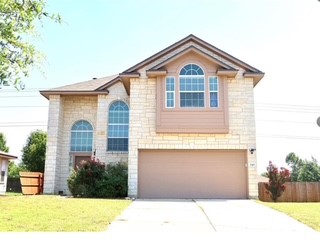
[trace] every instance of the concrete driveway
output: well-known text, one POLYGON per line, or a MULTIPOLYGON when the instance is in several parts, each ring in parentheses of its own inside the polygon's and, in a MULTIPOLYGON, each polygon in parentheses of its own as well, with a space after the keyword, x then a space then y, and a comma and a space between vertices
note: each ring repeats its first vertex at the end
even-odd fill
POLYGON ((189 233, 236 233, 251 232, 256 234, 258 232, 267 234, 258 234, 258 235, 271 237, 274 232, 290 234, 293 236, 301 235, 304 239, 320 239, 320 234, 303 224, 286 215, 259 204, 252 200, 135 200, 109 227, 107 232, 112 234, 119 233, 137 233, 141 232, 158 233, 180 232, 189 233))

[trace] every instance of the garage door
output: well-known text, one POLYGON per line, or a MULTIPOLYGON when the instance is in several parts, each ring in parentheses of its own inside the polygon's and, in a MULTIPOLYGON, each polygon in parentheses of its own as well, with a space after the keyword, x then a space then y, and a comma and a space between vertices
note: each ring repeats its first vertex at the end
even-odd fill
POLYGON ((222 150, 152 150, 139 150, 138 171, 138 197, 141 198, 247 198, 247 179, 246 156, 246 151, 230 150, 226 151, 222 150))

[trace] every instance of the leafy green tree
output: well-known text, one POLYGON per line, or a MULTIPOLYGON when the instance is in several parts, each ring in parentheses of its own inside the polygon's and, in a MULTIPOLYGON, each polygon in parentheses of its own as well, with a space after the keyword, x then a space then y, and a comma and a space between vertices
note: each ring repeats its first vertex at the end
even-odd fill
POLYGON ((11 177, 18 178, 20 177, 19 174, 20 171, 27 171, 24 166, 23 163, 21 163, 17 165, 14 161, 10 161, 9 163, 8 170, 8 176, 11 177))
POLYGON ((320 167, 316 159, 314 158, 313 157, 311 161, 305 161, 303 165, 299 171, 298 180, 298 181, 305 182, 319 182, 320 180, 320 167))
POLYGON ((312 160, 304 160, 299 157, 294 153, 289 153, 286 158, 286 162, 291 168, 292 169, 291 174, 291 181, 294 182, 316 182, 320 181, 320 166, 315 158, 312 157, 312 160))
POLYGON ((22 157, 22 161, 27 170, 35 172, 44 172, 45 160, 46 149, 47 133, 43 131, 39 130, 38 130, 31 132, 22 151, 23 153, 22 157))
POLYGON ((304 163, 305 162, 294 153, 292 152, 287 155, 285 160, 288 165, 291 169, 291 181, 294 182, 298 181, 298 178, 299 172, 301 168, 304 164, 304 163))
POLYGON ((2 85, 7 86, 12 85, 19 89, 23 89, 24 85, 21 81, 21 76, 28 76, 30 69, 41 62, 41 54, 31 42, 30 44, 30 39, 34 39, 37 35, 35 28, 36 24, 40 22, 42 26, 44 18, 48 18, 61 23, 61 19, 59 15, 49 14, 46 10, 46 0, 0 0, 0 66, 0 88, 2 85))
POLYGON ((0 151, 7 152, 9 152, 9 148, 6 144, 6 139, 4 134, 2 133, 0 133, 0 151))

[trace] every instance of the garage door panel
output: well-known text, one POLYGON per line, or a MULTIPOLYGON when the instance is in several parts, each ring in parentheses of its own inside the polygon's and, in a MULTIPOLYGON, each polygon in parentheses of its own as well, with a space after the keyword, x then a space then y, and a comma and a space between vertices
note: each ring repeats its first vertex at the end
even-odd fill
POLYGON ((242 151, 215 151, 205 150, 201 151, 169 150, 139 150, 138 175, 138 196, 141 198, 247 198, 247 184, 246 169, 245 165, 246 161, 246 152, 242 151))

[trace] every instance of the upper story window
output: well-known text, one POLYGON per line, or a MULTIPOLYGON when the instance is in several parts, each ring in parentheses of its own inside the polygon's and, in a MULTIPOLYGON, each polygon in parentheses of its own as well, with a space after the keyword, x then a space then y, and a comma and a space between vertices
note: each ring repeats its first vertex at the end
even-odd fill
POLYGON ((205 105, 205 79, 204 72, 201 67, 195 64, 188 64, 182 68, 179 74, 179 78, 180 88, 179 86, 180 94, 180 107, 184 108, 185 107, 204 107, 205 105))
POLYGON ((93 138, 93 130, 92 126, 89 122, 84 120, 80 120, 73 124, 71 131, 71 148, 70 150, 74 152, 92 152, 93 138))
POLYGON ((166 107, 169 108, 174 108, 175 106, 175 81, 174 77, 167 77, 166 80, 166 107))
POLYGON ((218 101, 219 97, 219 82, 217 77, 215 76, 213 77, 209 77, 209 81, 210 99, 210 107, 218 107, 219 105, 218 101))
POLYGON ((128 147, 129 125, 129 108, 127 104, 122 101, 117 101, 113 103, 112 103, 109 109, 108 128, 108 139, 107 150, 110 151, 128 151, 128 147))

